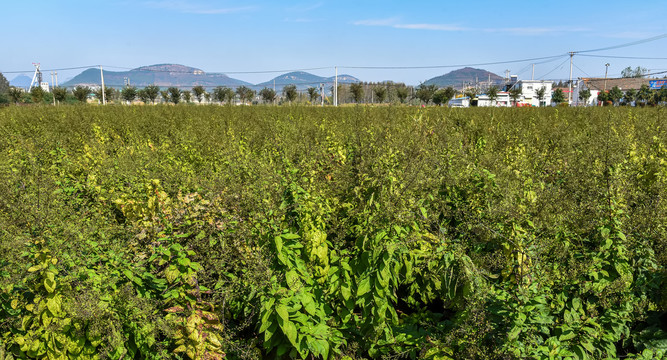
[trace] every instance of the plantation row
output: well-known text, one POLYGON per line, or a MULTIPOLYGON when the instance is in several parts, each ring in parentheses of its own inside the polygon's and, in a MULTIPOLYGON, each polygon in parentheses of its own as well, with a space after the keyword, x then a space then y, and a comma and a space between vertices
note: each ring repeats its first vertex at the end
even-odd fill
POLYGON ((347 359, 389 358, 432 359, 661 359, 667 349, 667 140, 664 108, 420 109, 401 107, 94 107, 0 107, 0 359, 256 359, 260 358, 347 359))

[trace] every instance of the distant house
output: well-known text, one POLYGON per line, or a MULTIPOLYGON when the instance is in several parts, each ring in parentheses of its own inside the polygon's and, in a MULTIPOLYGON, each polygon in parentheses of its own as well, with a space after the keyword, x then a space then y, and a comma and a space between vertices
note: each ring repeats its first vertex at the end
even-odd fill
POLYGON ((466 107, 466 108, 470 106, 470 98, 468 97, 458 97, 454 98, 449 101, 449 106, 452 107, 466 107))
POLYGON ((477 106, 482 107, 511 107, 511 100, 508 92, 498 92, 496 99, 492 102, 487 94, 481 94, 476 97, 477 102, 477 106))
POLYGON ((532 106, 547 106, 551 104, 552 86, 552 82, 545 80, 520 80, 517 84, 521 89, 523 98, 522 103, 530 104, 532 106), (545 89, 543 98, 540 100, 537 93, 541 88, 545 89))
POLYGON ((590 90, 591 95, 586 104, 586 106, 595 105, 598 103, 598 94, 603 91, 608 91, 616 86, 623 91, 631 89, 638 90, 644 85, 650 86, 652 81, 657 79, 643 78, 583 78, 578 82, 578 86, 572 89, 575 93, 573 95, 573 102, 580 102, 579 98, 579 91, 586 89, 590 90))

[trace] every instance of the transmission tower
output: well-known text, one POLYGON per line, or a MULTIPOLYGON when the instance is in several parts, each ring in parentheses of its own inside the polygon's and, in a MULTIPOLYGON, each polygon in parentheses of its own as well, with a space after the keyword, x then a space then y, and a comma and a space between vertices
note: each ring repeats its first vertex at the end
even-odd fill
POLYGON ((41 86, 42 80, 42 74, 40 68, 40 63, 32 63, 35 67, 35 72, 32 79, 30 87, 27 91, 31 91, 32 88, 36 81, 37 81, 37 86, 41 86))

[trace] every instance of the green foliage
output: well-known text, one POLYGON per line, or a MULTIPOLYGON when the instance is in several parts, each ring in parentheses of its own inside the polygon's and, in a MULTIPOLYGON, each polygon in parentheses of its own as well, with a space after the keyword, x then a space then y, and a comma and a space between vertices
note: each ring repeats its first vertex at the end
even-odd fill
POLYGON ((660 121, 661 107, 632 108, 450 109, 439 107, 416 109, 402 106, 350 107, 59 106, 55 107, 4 107, 0 113, 0 281, 0 356, 6 359, 86 358, 135 359, 348 359, 387 358, 428 359, 662 359, 666 351, 667 270, 667 140, 660 121))
POLYGON ((265 102, 270 103, 271 103, 275 100, 276 96, 276 92, 272 89, 266 87, 260 91, 259 94, 265 102))
POLYGON ((192 92, 193 93, 196 100, 200 103, 201 103, 206 93, 206 91, 204 87, 200 85, 196 85, 198 86, 193 87, 192 92))
POLYGON ((30 91, 30 96, 32 100, 33 103, 39 104, 43 102, 45 98, 46 92, 39 86, 34 86, 30 91))
POLYGON ((21 101, 24 92, 20 89, 15 87, 11 87, 8 91, 8 94, 10 98, 13 103, 17 104, 21 101))
MULTIPOLYGON (((252 101, 255 95, 255 91, 243 85, 238 87, 237 86, 236 93, 243 104, 245 104, 248 102, 252 101)), ((228 99, 228 103, 230 103, 229 93, 228 95, 227 93, 228 99)))
MULTIPOLYGON (((182 94, 181 90, 176 87, 170 87, 167 89, 168 101, 176 105, 177 104, 181 101, 182 94)), ((164 99, 164 95, 163 93, 163 97, 164 99)))
POLYGON ((350 93, 351 91, 353 101, 358 104, 362 102, 363 100, 364 95, 364 91, 363 84, 359 83, 354 83, 350 84, 350 93))
POLYGON ((436 92, 438 88, 436 84, 427 85, 423 83, 421 83, 417 88, 415 95, 418 99, 427 105, 433 98, 433 96, 436 92))
POLYGON ((307 90, 309 97, 310 102, 313 103, 316 101, 319 96, 319 93, 317 88, 313 87, 309 87, 307 90))
POLYGON ((72 91, 74 96, 78 101, 82 103, 86 103, 88 97, 91 92, 90 88, 86 86, 82 86, 78 85, 72 91))
POLYGON ((446 106, 448 105, 450 100, 456 95, 456 90, 452 87, 451 86, 446 88, 437 90, 433 95, 432 99, 434 104, 439 106, 443 104, 446 106))
POLYGON ((287 85, 283 87, 283 94, 287 100, 290 104, 295 100, 296 100, 298 94, 297 91, 296 85, 287 85))
POLYGON ((378 86, 373 89, 373 90, 376 100, 379 103, 383 103, 385 100, 387 96, 387 88, 383 86, 378 86))
POLYGON ((558 105, 565 102, 566 100, 565 96, 562 90, 563 89, 558 88, 552 92, 552 102, 558 105))
POLYGON ((396 95, 399 100, 400 103, 404 103, 407 98, 409 94, 409 90, 407 86, 400 86, 396 87, 396 95))
POLYGON ((159 87, 155 85, 149 85, 142 89, 137 92, 137 96, 146 104, 148 104, 149 100, 152 104, 154 104, 160 92, 159 87))
POLYGON ((125 86, 121 91, 121 96, 123 100, 129 103, 130 103, 136 99, 138 94, 137 93, 137 88, 133 86, 125 86))

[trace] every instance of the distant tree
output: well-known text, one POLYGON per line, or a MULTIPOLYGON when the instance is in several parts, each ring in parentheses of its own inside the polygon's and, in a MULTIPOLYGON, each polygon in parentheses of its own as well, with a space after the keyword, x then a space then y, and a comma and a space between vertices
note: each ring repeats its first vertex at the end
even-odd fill
POLYGON ((464 95, 470 99, 471 103, 471 105, 473 104, 472 102, 474 98, 475 98, 477 94, 477 90, 474 88, 470 87, 464 91, 464 95))
POLYGON ((233 103, 236 96, 236 92, 230 88, 225 88, 224 95, 225 101, 226 99, 227 104, 231 105, 233 103))
POLYGON ((190 103, 192 100, 192 95, 191 91, 187 90, 180 92, 182 93, 182 97, 183 99, 186 103, 190 103))
POLYGON ((92 90, 88 87, 79 85, 74 88, 73 93, 74 97, 80 102, 82 103, 86 103, 88 97, 92 90))
POLYGON ((642 84, 637 94, 636 98, 639 103, 643 106, 645 106, 651 98, 652 96, 652 91, 648 85, 644 84, 642 84))
POLYGON ((449 87, 442 89, 437 90, 434 94, 432 98, 433 103, 438 106, 443 105, 447 106, 450 100, 456 95, 456 91, 453 87, 449 86, 449 87))
POLYGON ((8 92, 10 88, 10 86, 9 82, 1 72, 0 74, 0 94, 4 94, 8 92))
POLYGON ((159 91, 162 102, 167 103, 170 101, 170 96, 168 91, 166 90, 161 90, 159 91))
POLYGON ((385 100, 387 96, 387 88, 384 86, 376 86, 373 90, 376 100, 379 103, 383 103, 385 100))
POLYGON ((419 99, 424 103, 427 105, 432 100, 433 96, 437 90, 437 85, 433 84, 429 85, 424 84, 426 83, 421 83, 417 88, 415 95, 419 99))
POLYGON ((613 105, 618 105, 619 101, 623 98, 623 93, 621 89, 617 86, 614 86, 609 92, 608 97, 609 95, 609 100, 610 100, 615 104, 613 105))
POLYGON ((629 66, 622 70, 621 75, 624 78, 640 78, 645 76, 648 72, 647 68, 639 67, 639 66, 634 69, 629 66))
POLYGON ((145 87, 137 94, 143 102, 147 104, 148 102, 149 101, 154 104, 160 92, 159 87, 155 85, 150 85, 145 87))
POLYGON ((18 104, 21 100, 23 96, 24 92, 20 89, 16 87, 10 87, 8 91, 8 94, 10 98, 10 100, 16 104, 18 104))
POLYGON ((350 93, 351 91, 353 101, 358 104, 359 102, 360 104, 363 99, 364 95, 364 89, 362 84, 360 83, 354 83, 350 84, 350 93))
POLYGON ((313 87, 309 87, 307 90, 309 97, 310 102, 313 103, 315 102, 319 95, 318 90, 317 88, 313 87))
POLYGON ((218 102, 222 103, 225 99, 226 98, 225 94, 225 90, 230 88, 219 86, 213 89, 213 99, 218 102))
POLYGON ((181 90, 176 87, 170 87, 167 89, 168 95, 168 100, 174 104, 178 104, 180 102, 182 94, 181 90))
POLYGON ((271 88, 266 87, 259 91, 260 98, 261 97, 265 102, 269 103, 270 102, 271 103, 275 100, 276 96, 276 91, 271 88))
POLYGON ((123 100, 129 103, 130 103, 136 99, 137 95, 137 88, 133 86, 127 86, 121 90, 121 96, 123 100))
MULTIPOLYGON (((104 86, 104 98, 107 102, 112 101, 115 93, 115 90, 112 88, 104 86)), ((99 100, 101 104, 103 99, 102 91, 102 87, 99 87, 93 92, 98 100, 99 100)))
POLYGON ((602 103, 603 106, 605 106, 609 104, 606 102, 610 101, 608 93, 603 91, 598 94, 597 100, 602 103))
POLYGON ((236 91, 242 103, 246 104, 246 101, 251 101, 252 99, 255 95, 255 91, 247 87, 242 85, 237 88, 236 91))
POLYGON ((37 86, 32 88, 30 92, 31 98, 33 102, 34 103, 38 104, 43 102, 45 95, 45 91, 39 86, 37 86))
POLYGON ((623 96, 623 103, 626 105, 631 105, 636 99, 638 94, 637 90, 633 89, 630 89, 626 90, 623 96))
POLYGON ((563 89, 558 88, 552 92, 552 103, 553 101, 557 105, 566 101, 565 96, 562 90, 563 89))
POLYGON ((655 104, 661 104, 667 102, 667 86, 662 86, 658 91, 654 91, 654 96, 652 97, 654 100, 655 104))
POLYGON ((210 103, 211 98, 211 94, 209 92, 205 92, 204 95, 204 97, 207 103, 210 103))
POLYGON ((52 91, 54 97, 56 101, 61 102, 65 101, 67 97, 67 89, 63 87, 54 87, 52 91))
POLYGON ((487 95, 492 105, 496 100, 497 99, 499 90, 497 86, 493 85, 487 89, 487 95))
POLYGON ((201 103, 203 99, 206 92, 205 88, 203 86, 199 85, 192 88, 192 94, 193 92, 195 99, 199 102, 197 103, 201 103))
POLYGON ((283 94, 290 104, 297 98, 298 94, 296 86, 292 84, 283 87, 283 94))
POLYGON ((579 92, 579 100, 581 100, 584 104, 585 105, 587 104, 588 100, 591 96, 591 91, 588 89, 584 89, 579 92))
POLYGON ((515 107, 516 106, 518 102, 518 100, 522 95, 522 89, 518 87, 514 87, 509 90, 509 96, 512 100, 515 107))
POLYGON ((544 100, 546 93, 546 88, 543 86, 539 88, 541 89, 536 90, 536 94, 538 99, 538 106, 542 106, 542 101, 544 100))
POLYGON ((404 103, 407 98, 409 94, 409 90, 407 86, 404 85, 396 87, 396 95, 399 100, 400 103, 404 103))

